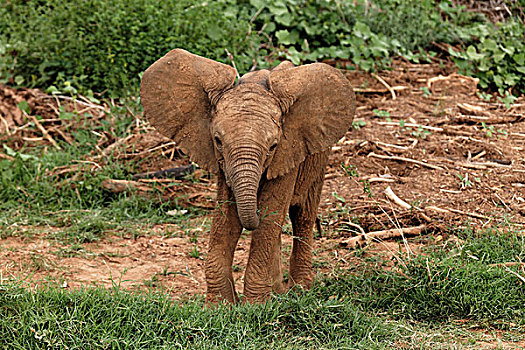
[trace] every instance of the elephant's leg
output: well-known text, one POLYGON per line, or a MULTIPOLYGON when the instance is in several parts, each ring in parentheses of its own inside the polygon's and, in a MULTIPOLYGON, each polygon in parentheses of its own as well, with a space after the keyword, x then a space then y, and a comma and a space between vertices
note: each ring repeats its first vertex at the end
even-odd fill
POLYGON ((289 285, 293 286, 297 284, 305 288, 310 288, 313 278, 312 263, 313 241, 313 227, 316 219, 324 178, 326 166, 328 162, 328 152, 325 152, 310 156, 300 165, 293 199, 290 206, 289 213, 293 229, 293 246, 290 261, 290 280, 289 285))
POLYGON ((293 169, 290 173, 267 182, 263 183, 259 195, 259 204, 261 220, 258 228, 252 232, 250 252, 245 277, 244 293, 248 302, 260 302, 266 300, 270 295, 272 291, 279 292, 283 291, 282 283, 281 260, 281 233, 286 214, 293 192, 297 171, 293 169))
POLYGON ((224 300, 231 302, 238 302, 238 297, 235 291, 234 281, 232 273, 232 266, 235 249, 242 230, 232 192, 226 184, 223 174, 218 174, 217 207, 214 212, 211 229, 209 243, 209 247, 205 269, 207 285, 207 300, 213 302, 224 300))

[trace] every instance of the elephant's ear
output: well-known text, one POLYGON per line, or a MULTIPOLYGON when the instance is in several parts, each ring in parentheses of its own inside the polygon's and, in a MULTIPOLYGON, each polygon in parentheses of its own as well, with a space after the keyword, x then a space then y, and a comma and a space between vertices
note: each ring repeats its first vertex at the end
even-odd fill
POLYGON ((162 134, 174 140, 183 151, 190 156, 190 159, 209 171, 215 172, 218 168, 212 139, 210 135, 211 107, 220 96, 221 92, 231 87, 234 83, 236 72, 234 68, 190 53, 179 48, 171 51, 150 66, 143 74, 140 92, 141 100, 146 116, 152 125, 162 134))
POLYGON ((317 63, 287 69, 272 71, 269 79, 272 92, 279 98, 283 111, 283 133, 275 154, 267 172, 267 177, 271 179, 285 174, 300 164, 306 156, 327 150, 345 134, 351 125, 355 110, 355 95, 349 82, 341 72, 325 64, 317 63))

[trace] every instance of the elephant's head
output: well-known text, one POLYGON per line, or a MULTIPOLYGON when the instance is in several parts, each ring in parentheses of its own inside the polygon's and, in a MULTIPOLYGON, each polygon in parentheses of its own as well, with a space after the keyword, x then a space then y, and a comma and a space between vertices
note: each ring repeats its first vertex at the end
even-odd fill
POLYGON ((264 173, 269 180, 287 173, 301 163, 306 156, 326 150, 346 133, 351 124, 355 108, 355 97, 349 82, 339 71, 325 64, 318 63, 296 67, 286 61, 271 71, 265 70, 245 74, 234 87, 236 72, 234 68, 187 52, 176 48, 157 61, 144 72, 141 87, 141 98, 145 113, 153 126, 166 136, 176 141, 183 151, 189 155, 191 160, 211 172, 223 171, 228 185, 234 193, 240 220, 244 228, 252 230, 258 227, 257 196, 260 180, 264 173))

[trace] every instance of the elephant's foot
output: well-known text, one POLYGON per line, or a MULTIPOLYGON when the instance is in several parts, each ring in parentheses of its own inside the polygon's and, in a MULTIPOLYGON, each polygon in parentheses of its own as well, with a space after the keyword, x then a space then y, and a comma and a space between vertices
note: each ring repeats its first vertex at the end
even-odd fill
POLYGON ((306 267, 300 268, 296 267, 290 270, 290 277, 288 283, 288 289, 294 288, 295 286, 299 286, 305 289, 310 289, 314 278, 314 274, 311 267, 306 267))
POLYGON ((263 303, 270 298, 272 291, 272 287, 268 285, 263 285, 259 286, 252 286, 250 287, 246 286, 244 291, 245 301, 249 303, 263 303))
POLYGON ((262 303, 269 299, 272 293, 278 294, 283 293, 287 290, 286 286, 282 282, 282 278, 279 279, 272 282, 270 281, 266 283, 262 281, 258 281, 254 283, 247 281, 245 284, 244 291, 245 301, 250 302, 262 303))
POLYGON ((240 300, 234 288, 233 283, 227 282, 220 287, 215 287, 209 283, 208 282, 208 287, 206 297, 206 302, 215 304, 223 302, 236 303, 240 300))
POLYGON ((216 263, 216 260, 209 256, 205 269, 207 286, 207 301, 211 303, 216 303, 226 301, 226 302, 235 303, 238 301, 238 297, 235 288, 234 280, 230 269, 221 265, 216 263))

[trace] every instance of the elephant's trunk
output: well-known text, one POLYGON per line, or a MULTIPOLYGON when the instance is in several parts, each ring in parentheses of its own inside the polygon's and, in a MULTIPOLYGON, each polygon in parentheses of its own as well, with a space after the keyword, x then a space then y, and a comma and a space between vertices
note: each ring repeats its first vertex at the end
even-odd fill
POLYGON ((239 218, 242 225, 245 229, 254 230, 259 226, 260 220, 257 210, 257 195, 261 173, 261 151, 253 147, 248 147, 244 148, 238 148, 232 152, 231 157, 230 176, 232 190, 236 201, 239 218))

